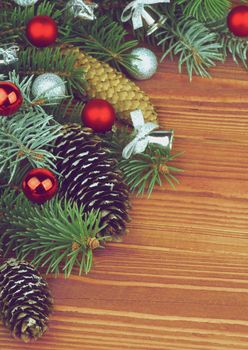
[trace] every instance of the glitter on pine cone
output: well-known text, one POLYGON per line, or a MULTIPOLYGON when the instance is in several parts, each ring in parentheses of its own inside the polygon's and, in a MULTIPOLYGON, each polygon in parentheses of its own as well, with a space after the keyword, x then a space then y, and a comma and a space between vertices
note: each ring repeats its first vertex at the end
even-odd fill
POLYGON ((66 55, 69 55, 76 52, 78 57, 76 65, 79 67, 83 67, 87 84, 85 88, 87 93, 90 98, 95 98, 107 100, 114 108, 117 114, 118 119, 131 125, 132 123, 130 116, 130 112, 137 109, 141 109, 143 113, 146 122, 156 122, 157 118, 157 114, 153 105, 148 95, 141 90, 134 82, 128 79, 122 74, 108 64, 100 61, 81 50, 73 48, 69 48, 64 51, 66 55))
POLYGON ((126 224, 129 220, 128 211, 130 207, 129 200, 129 191, 127 185, 124 183, 121 171, 117 169, 117 161, 111 157, 108 149, 104 146, 103 142, 97 135, 93 134, 91 129, 84 128, 77 124, 71 124, 65 126, 63 130, 63 136, 60 136, 56 141, 54 153, 58 158, 57 167, 58 172, 62 175, 61 192, 69 198, 76 201, 78 205, 83 205, 86 213, 93 209, 99 210, 101 214, 101 225, 106 225, 104 229, 100 232, 100 236, 109 236, 108 240, 116 240, 120 235, 125 233, 126 224))
POLYGON ((32 266, 25 262, 19 262, 14 259, 10 259, 0 267, 0 307, 1 317, 5 326, 10 330, 13 336, 27 342, 37 339, 43 335, 47 328, 49 314, 51 310, 52 300, 47 284, 36 270, 32 266))

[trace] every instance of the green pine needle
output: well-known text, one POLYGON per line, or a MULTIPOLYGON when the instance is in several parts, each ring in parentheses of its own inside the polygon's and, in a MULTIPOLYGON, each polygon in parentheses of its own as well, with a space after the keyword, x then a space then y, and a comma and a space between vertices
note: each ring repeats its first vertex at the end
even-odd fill
MULTIPOLYGON (((34 111, 46 113, 44 109, 44 107, 51 106, 57 106, 58 104, 58 98, 56 97, 52 97, 48 99, 45 95, 43 96, 36 97, 32 96, 31 89, 34 80, 34 76, 26 76, 22 79, 19 74, 18 75, 14 69, 13 71, 9 72, 9 77, 8 81, 9 81, 15 84, 20 90, 24 101, 22 105, 22 109, 28 110, 29 109, 33 109, 34 111)), ((61 96, 61 98, 69 98, 66 96, 61 96)))
POLYGON ((231 33, 228 28, 226 19, 221 19, 223 20, 207 23, 207 25, 210 31, 216 33, 217 37, 217 41, 220 46, 220 52, 223 56, 223 61, 230 55, 235 63, 239 65, 239 60, 243 64, 246 69, 248 67, 247 62, 248 43, 248 39, 236 36, 231 33))
POLYGON ((49 151, 47 149, 60 134, 61 126, 53 122, 53 117, 48 115, 43 112, 37 112, 32 110, 26 111, 25 110, 17 113, 10 118, 0 117, 0 146, 1 150, 0 159, 0 177, 3 178, 8 176, 8 183, 10 183, 18 171, 22 166, 24 161, 28 161, 32 167, 43 167, 51 169, 54 169, 55 156, 49 151))
POLYGON ((25 30, 27 22, 32 19, 36 15, 45 15, 50 16, 56 20, 60 15, 59 11, 54 10, 54 4, 49 1, 43 1, 37 6, 32 6, 34 5, 24 7, 20 6, 15 6, 14 8, 5 6, 2 10, 0 3, 0 8, 1 38, 1 42, 9 43, 14 41, 23 44, 28 42, 25 35, 25 30))
POLYGON ((248 39, 240 38, 235 36, 229 32, 224 33, 220 34, 220 44, 222 45, 224 57, 225 59, 228 55, 228 53, 230 53, 235 63, 238 64, 238 60, 240 60, 246 69, 247 67, 247 63, 248 43, 248 39))
MULTIPOLYGON (((83 272, 88 273, 92 265, 92 247, 90 243, 104 227, 100 225, 100 212, 93 210, 86 214, 83 207, 78 207, 76 203, 56 197, 43 205, 37 205, 30 202, 22 193, 16 196, 14 191, 6 190, 0 198, 0 211, 2 215, 1 225, 4 232, 1 237, 1 241, 6 255, 13 251, 18 259, 30 259, 32 264, 37 267, 46 267, 46 272, 56 273, 57 274, 62 270, 67 278, 71 274, 73 267, 79 267, 79 275, 83 272)), ((106 237, 96 238, 99 242, 104 240, 106 237)))
POLYGON ((209 77, 208 68, 215 66, 215 61, 220 61, 224 58, 219 51, 221 47, 217 40, 217 34, 211 32, 201 23, 193 19, 188 19, 176 20, 175 18, 170 21, 167 21, 156 35, 158 41, 158 45, 161 46, 163 51, 162 60, 169 55, 173 58, 174 54, 178 56, 178 62, 179 72, 182 73, 182 66, 185 65, 191 81, 194 73, 203 77, 209 77))
POLYGON ((130 60, 133 56, 129 53, 133 48, 137 46, 138 42, 137 40, 127 40, 126 37, 128 33, 124 28, 122 24, 112 21, 109 17, 103 16, 96 21, 87 21, 78 23, 74 30, 73 37, 68 39, 69 42, 76 44, 91 55, 102 61, 107 62, 115 68, 119 70, 122 68, 133 71, 133 68, 130 63, 130 60))
POLYGON ((229 0, 175 0, 175 4, 182 5, 182 9, 185 16, 189 17, 193 17, 200 21, 212 21, 218 19, 219 19, 225 16, 231 5, 231 1, 229 0))
POLYGON ((203 23, 192 17, 188 17, 182 14, 181 7, 172 2, 171 4, 161 5, 156 12, 159 18, 166 17, 166 22, 161 22, 157 30, 149 36, 146 35, 147 31, 143 28, 139 30, 135 31, 135 35, 141 40, 143 39, 156 46, 160 46, 162 50, 162 61, 168 56, 172 59, 178 58, 178 67, 180 74, 183 70, 185 66, 191 81, 194 74, 204 77, 210 77, 208 69, 216 65, 216 61, 223 61, 223 54, 220 52, 222 47, 219 41, 218 43, 218 33, 212 31, 203 23))
POLYGON ((124 179, 131 191, 139 195, 146 193, 149 197, 154 189, 155 185, 162 186, 164 179, 174 188, 179 182, 173 174, 177 174, 183 171, 176 167, 171 166, 169 163, 181 155, 181 153, 171 154, 167 148, 154 144, 149 145, 144 153, 134 155, 129 159, 124 159, 122 156, 122 152, 124 148, 134 137, 135 133, 130 133, 130 130, 126 127, 122 128, 118 128, 114 133, 109 133, 105 135, 104 140, 111 152, 112 156, 118 160, 118 165, 124 175, 124 179))
POLYGON ((73 90, 83 94, 85 85, 84 72, 83 67, 76 67, 77 54, 72 52, 68 55, 63 54, 62 48, 46 48, 42 50, 34 48, 27 48, 19 54, 19 60, 16 64, 16 70, 21 76, 34 75, 36 76, 47 72, 54 73, 58 75, 65 81, 70 94, 72 94, 73 90))
POLYGON ((81 122, 81 117, 83 109, 85 105, 85 103, 83 102, 77 101, 72 97, 65 100, 64 100, 59 104, 49 109, 50 114, 53 115, 54 119, 58 122, 62 124, 73 123, 77 123, 81 122))
POLYGON ((137 195, 142 195, 146 192, 149 197, 152 193, 156 184, 162 187, 163 181, 161 180, 165 179, 169 183, 171 187, 175 189, 175 184, 179 183, 178 179, 172 173, 179 173, 183 171, 175 167, 171 167, 168 163, 182 154, 171 155, 167 153, 164 147, 160 147, 154 144, 150 144, 145 152, 134 156, 130 160, 123 159, 119 162, 119 166, 122 171, 124 175, 125 180, 129 187, 131 191, 137 193, 137 195))

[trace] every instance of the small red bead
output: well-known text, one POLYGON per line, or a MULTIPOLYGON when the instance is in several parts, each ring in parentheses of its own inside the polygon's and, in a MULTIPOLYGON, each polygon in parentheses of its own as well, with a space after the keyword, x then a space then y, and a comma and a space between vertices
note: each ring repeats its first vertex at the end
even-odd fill
POLYGON ((248 35, 248 6, 242 5, 233 8, 230 12, 227 18, 227 24, 229 29, 235 36, 242 37, 247 37, 248 35))
POLYGON ((84 125, 85 126, 91 128, 96 132, 103 132, 110 131, 115 122, 116 118, 116 116, 115 111, 113 107, 108 101, 101 99, 91 99, 86 105, 82 113, 82 121, 84 125))
POLYGON ((27 25, 26 30, 26 35, 31 44, 35 46, 40 48, 49 46, 53 44, 56 40, 58 36, 58 31, 56 22, 50 17, 48 16, 36 16, 30 20, 27 25))
POLYGON ((41 168, 35 168, 28 172, 24 178, 22 182, 22 188, 25 195, 29 200, 33 202, 38 204, 42 204, 51 199, 56 193, 58 189, 58 183, 57 179, 53 173, 47 169, 41 168))
POLYGON ((18 111, 21 106, 23 101, 23 96, 22 98, 21 92, 17 86, 10 82, 0 82, 0 116, 8 116, 12 115, 18 111))

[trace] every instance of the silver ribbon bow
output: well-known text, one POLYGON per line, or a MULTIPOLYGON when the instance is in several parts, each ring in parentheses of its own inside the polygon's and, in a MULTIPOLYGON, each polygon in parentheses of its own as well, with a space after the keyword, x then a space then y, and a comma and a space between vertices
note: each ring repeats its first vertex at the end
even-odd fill
POLYGON ((164 147, 172 148, 173 137, 174 133, 173 130, 169 131, 153 131, 159 127, 157 124, 151 122, 145 123, 142 111, 140 110, 136 110, 130 113, 133 125, 136 132, 136 136, 123 150, 122 154, 123 158, 128 159, 133 155, 137 154, 142 153, 147 149, 148 144, 153 143, 158 144, 164 147))
POLYGON ((169 0, 134 0, 129 3, 125 8, 122 14, 121 18, 122 22, 126 22, 131 19, 132 19, 133 26, 134 30, 141 28, 143 25, 143 19, 149 26, 154 25, 155 21, 151 15, 146 11, 145 6, 151 7, 148 5, 152 5, 160 3, 167 3, 171 1, 169 0))
POLYGON ((13 44, 7 44, 0 47, 0 64, 8 65, 17 61, 18 60, 17 53, 19 51, 19 47, 17 45, 13 44))
POLYGON ((70 10, 72 13, 74 17, 78 17, 87 20, 92 20, 96 19, 96 17, 94 13, 94 10, 99 6, 95 3, 85 3, 84 0, 72 0, 68 2, 67 6, 70 10))

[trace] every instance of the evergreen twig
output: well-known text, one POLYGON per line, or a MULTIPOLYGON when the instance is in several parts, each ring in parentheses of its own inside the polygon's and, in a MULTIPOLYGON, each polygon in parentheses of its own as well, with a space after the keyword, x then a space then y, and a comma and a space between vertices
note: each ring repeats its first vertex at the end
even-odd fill
POLYGON ((15 190, 6 190, 0 198, 0 213, 2 213, 1 225, 4 232, 1 237, 1 241, 6 255, 13 251, 18 259, 24 259, 29 258, 34 266, 39 267, 46 267, 46 272, 57 273, 63 271, 67 277, 70 275, 74 266, 79 267, 79 275, 83 272, 87 273, 91 270, 93 255, 93 250, 100 247, 100 243, 107 237, 96 238, 97 234, 105 227, 100 226, 100 216, 99 211, 92 211, 86 214, 83 207, 78 207, 77 204, 65 199, 62 200, 57 197, 42 205, 35 205, 28 200, 22 193, 16 196, 15 190))
POLYGON ((122 154, 123 148, 128 144, 133 137, 133 134, 126 128, 120 128, 115 133, 106 135, 105 137, 105 141, 112 154, 118 161, 118 165, 123 173, 125 181, 129 187, 131 192, 137 193, 139 196, 146 192, 149 197, 154 189, 155 184, 156 185, 162 186, 163 180, 164 179, 169 183, 171 187, 175 188, 175 184, 179 183, 174 174, 182 172, 182 170, 169 164, 169 163, 182 154, 178 153, 171 155, 169 150, 166 148, 156 144, 150 144, 144 153, 134 155, 129 159, 123 159, 122 154))
POLYGON ((175 4, 182 5, 183 12, 186 17, 193 17, 200 21, 211 21, 222 18, 227 14, 227 12, 231 5, 231 1, 229 0, 175 0, 175 4))
POLYGON ((240 60, 246 69, 247 67, 247 63, 248 43, 248 39, 247 39, 236 37, 230 33, 226 32, 225 34, 224 32, 220 34, 219 39, 221 45, 223 49, 224 58, 226 59, 228 55, 228 53, 230 53, 235 63, 238 64, 238 60, 240 60))
POLYGON ((179 72, 182 72, 183 65, 185 65, 191 81, 193 73, 205 77, 209 77, 208 68, 214 66, 216 61, 220 61, 224 58, 219 51, 221 46, 217 41, 217 34, 212 32, 202 23, 193 18, 184 18, 178 19, 176 16, 176 9, 172 7, 166 12, 167 20, 158 30, 155 35, 158 45, 161 46, 163 51, 162 58, 163 59, 169 55, 172 59, 176 54, 179 58, 178 63, 179 72))
POLYGON ((182 171, 181 169, 168 165, 168 163, 182 154, 169 155, 171 154, 165 152, 165 149, 156 145, 149 145, 145 153, 133 156, 131 160, 122 159, 119 163, 119 166, 122 171, 124 175, 125 180, 129 187, 131 192, 135 192, 139 195, 143 195, 146 191, 149 197, 154 190, 154 186, 157 185, 162 186, 162 179, 164 179, 169 183, 172 188, 175 188, 175 184, 179 184, 178 179, 172 173, 178 173, 182 171))
MULTIPOLYGON (((45 0, 37 6, 32 5, 32 6, 21 7, 21 6, 8 7, 4 7, 0 12, 1 34, 1 42, 4 42, 8 43, 14 41, 23 44, 27 43, 27 40, 25 34, 26 23, 36 15, 45 15, 50 16, 56 19, 61 15, 59 11, 54 10, 54 4, 47 0, 45 0)), ((0 6, 1 9, 1 3, 0 6)))
POLYGON ((77 101, 72 97, 70 97, 59 104, 49 109, 50 114, 52 114, 55 120, 60 123, 62 124, 69 123, 77 123, 81 122, 81 117, 83 109, 85 105, 85 103, 83 102, 77 101))
POLYGON ((53 122, 53 117, 48 115, 43 112, 37 112, 32 110, 26 111, 20 111, 10 118, 0 117, 0 146, 1 150, 0 159, 0 176, 3 177, 3 173, 6 178, 8 173, 9 183, 10 183, 24 160, 28 161, 33 167, 44 167, 52 169, 54 168, 54 164, 55 156, 49 151, 47 149, 60 134, 61 126, 53 122))
POLYGON ((72 52, 70 56, 63 54, 63 49, 58 47, 56 48, 47 48, 42 50, 34 48, 28 48, 22 51, 19 55, 19 60, 16 64, 16 69, 21 76, 34 75, 38 75, 49 72, 56 74, 66 81, 69 92, 71 95, 73 90, 80 92, 84 91, 85 82, 84 75, 84 71, 82 67, 76 67, 77 54, 72 52))
POLYGON ((18 75, 14 69, 13 71, 9 72, 9 80, 13 83, 20 89, 24 102, 22 106, 23 109, 32 109, 37 111, 38 112, 47 113, 43 110, 45 106, 52 106, 57 105, 58 101, 57 97, 52 98, 52 97, 48 99, 44 96, 38 97, 36 98, 32 96, 31 91, 32 83, 33 85, 34 76, 25 76, 22 80, 19 74, 18 75))
POLYGON ((126 37, 128 33, 124 28, 122 24, 116 22, 105 16, 101 16, 97 21, 80 23, 75 29, 73 33, 73 37, 68 39, 72 43, 76 43, 81 48, 87 51, 91 55, 102 61, 107 62, 115 68, 119 70, 122 68, 129 70, 133 70, 130 60, 133 56, 129 53, 133 48, 137 46, 138 42, 137 40, 127 40, 126 37))

